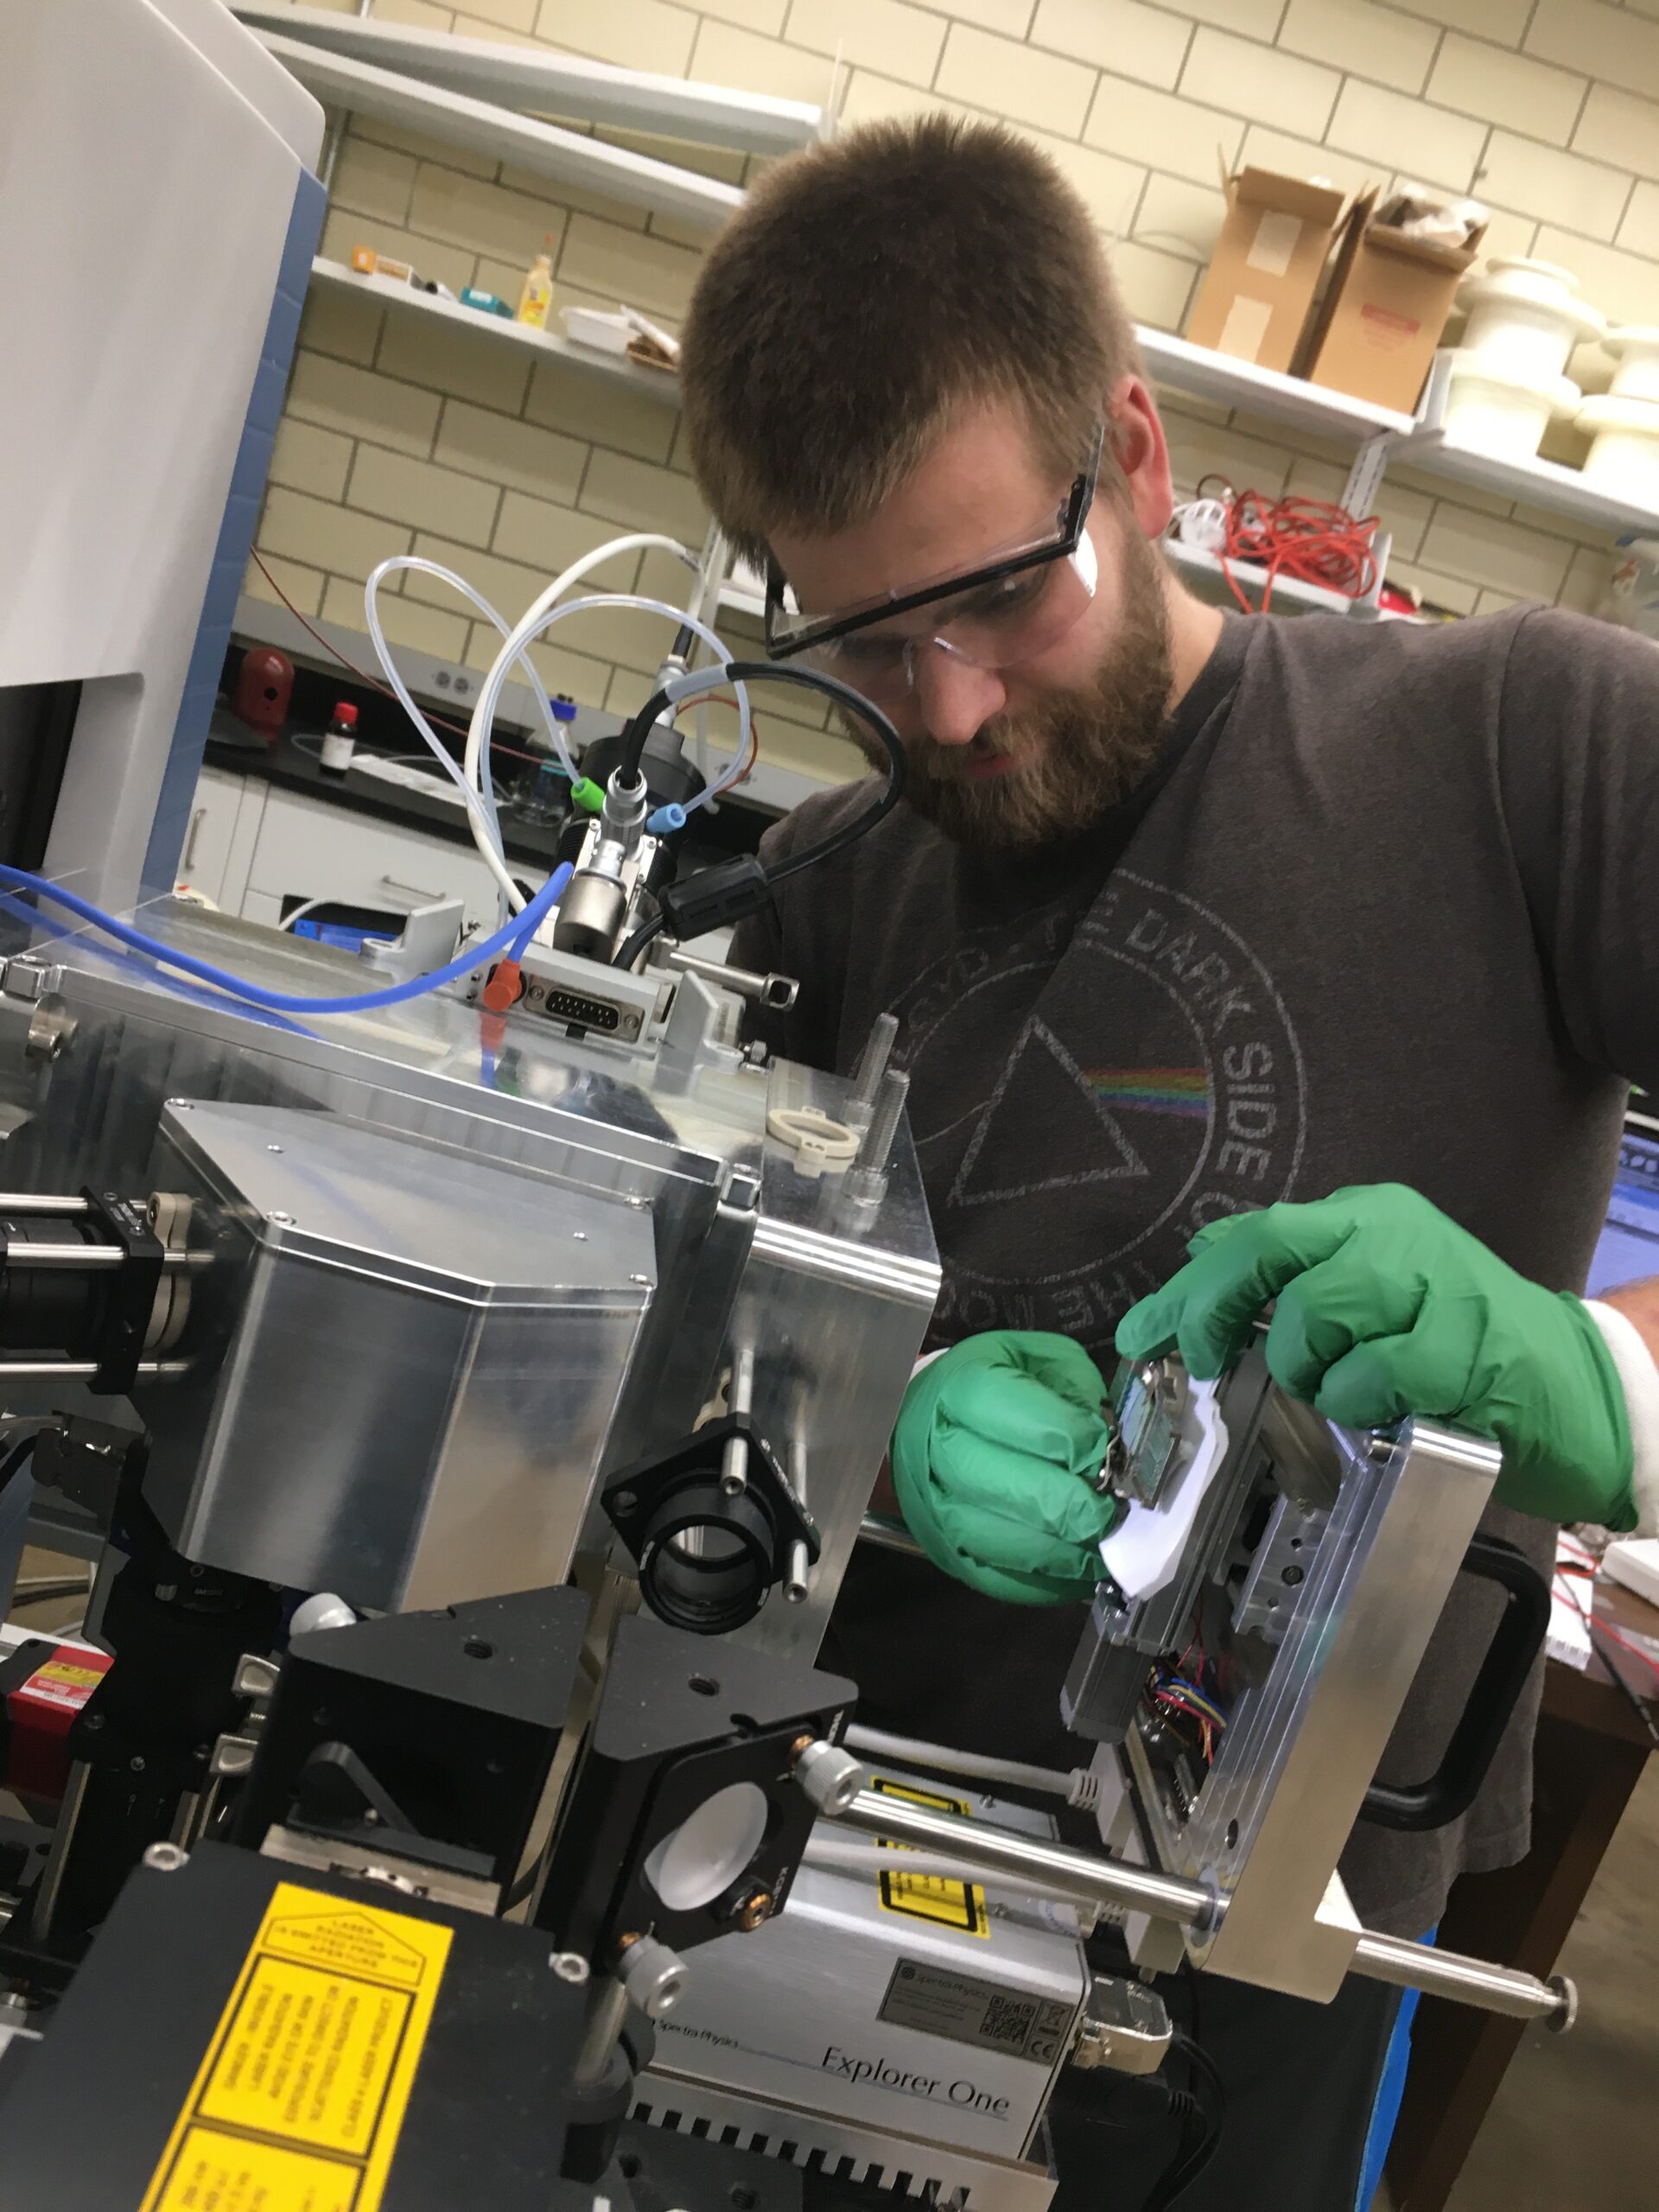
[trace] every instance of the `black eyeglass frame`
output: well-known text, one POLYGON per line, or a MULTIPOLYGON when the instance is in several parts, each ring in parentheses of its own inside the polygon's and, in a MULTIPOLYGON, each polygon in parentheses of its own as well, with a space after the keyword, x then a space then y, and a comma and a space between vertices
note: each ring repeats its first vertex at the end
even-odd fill
POLYGON ((776 620, 783 613, 783 593, 786 581, 776 560, 768 557, 765 611, 765 645, 769 658, 781 661, 896 616, 962 594, 1076 553, 1096 493, 1105 434, 1104 423, 1096 425, 1088 460, 1073 480, 1064 506, 1058 538, 911 593, 887 597, 844 616, 829 616, 780 642, 776 634, 776 620))

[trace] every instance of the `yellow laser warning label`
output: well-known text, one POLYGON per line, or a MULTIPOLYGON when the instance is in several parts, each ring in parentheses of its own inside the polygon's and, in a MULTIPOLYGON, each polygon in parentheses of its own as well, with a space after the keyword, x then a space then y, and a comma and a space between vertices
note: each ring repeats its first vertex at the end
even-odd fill
MULTIPOLYGON (((978 1885, 938 1876, 910 1875, 884 1871, 878 1875, 878 1899, 881 1908, 988 1939, 988 1920, 984 1891, 978 1885)), ((971 1814, 967 1802, 873 1776, 872 1790, 927 1808, 966 1817, 971 1814)), ((878 1848, 906 1849, 914 1847, 893 1839, 877 1838, 878 1848)))
POLYGON ((269 2143, 256 2143, 220 2131, 193 2126, 187 2129, 161 2196, 153 2199, 157 2212, 353 2212, 361 2171, 322 2157, 288 2151, 269 2143))
POLYGON ((41 1667, 31 1679, 31 1685, 44 1682, 60 1683, 74 1688, 89 1688, 97 1686, 103 1681, 103 1670, 54 1660, 41 1667))
POLYGON ((375 2212, 381 2201, 451 1943, 450 1930, 432 1923, 283 1883, 275 1891, 138 2212, 375 2212))

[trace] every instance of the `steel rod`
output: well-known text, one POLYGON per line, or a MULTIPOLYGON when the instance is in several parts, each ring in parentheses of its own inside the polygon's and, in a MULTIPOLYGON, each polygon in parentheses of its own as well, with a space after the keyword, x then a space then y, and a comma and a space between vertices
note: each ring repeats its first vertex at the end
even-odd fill
POLYGON ((29 1270, 48 1271, 70 1269, 89 1272, 121 1268, 126 1255, 118 1245, 24 1243, 9 1244, 3 1262, 8 1270, 16 1272, 29 1270))
MULTIPOLYGON (((861 1792, 840 1822, 864 1832, 925 1845, 988 1872, 1022 1876, 1052 1894, 1138 1911, 1205 1931, 1214 1923, 1221 1901, 1197 1883, 917 1805, 867 1789, 861 1792)), ((1560 2030, 1571 2025, 1576 2010, 1576 1992, 1564 1977, 1546 1981, 1523 1973, 1389 1936, 1362 1932, 1349 1972, 1516 2018, 1541 2019, 1560 2030)))
POLYGON ((668 965, 677 970, 690 973, 721 986, 776 1011, 788 1011, 794 1007, 799 988, 795 979, 774 973, 764 973, 741 969, 674 947, 667 954, 668 965))
MULTIPOLYGON (((0 1362, 0 1382, 41 1379, 56 1381, 92 1379, 99 1371, 99 1363, 89 1361, 53 1360, 44 1361, 16 1360, 0 1362)), ((191 1363, 185 1360, 140 1361, 135 1372, 138 1380, 172 1379, 190 1372, 191 1363)))
MULTIPOLYGON (((56 1244, 19 1243, 6 1246, 0 1265, 13 1272, 67 1270, 87 1273, 120 1268, 126 1262, 127 1255, 120 1246, 112 1244, 56 1244)), ((164 1272, 196 1271, 213 1263, 210 1253, 178 1251, 162 1254, 162 1266, 164 1272)))
POLYGON ((1057 1843, 919 1806, 869 1789, 863 1789, 839 1821, 865 1833, 927 1845, 990 1872, 1028 1878, 1037 1888, 1097 1906, 1121 1906, 1203 1929, 1209 1927, 1217 1911, 1217 1898, 1201 1885, 1149 1869, 1082 1853, 1057 1843))
POLYGON ((47 1214, 68 1217, 86 1216, 90 1211, 88 1200, 79 1196, 11 1192, 0 1194, 0 1216, 47 1214))
POLYGON ((1362 1976, 1524 2019, 1541 2019, 1560 2030, 1571 2025, 1576 2011, 1576 1992, 1571 1981, 1559 1975, 1548 1980, 1463 1955, 1444 1952, 1406 1939, 1368 1932, 1360 1936, 1350 1971, 1362 1976))
POLYGON ((894 1522, 867 1511, 861 1517, 858 1540, 877 1547, 919 1559, 926 1556, 921 1546, 907 1529, 894 1522))
POLYGON ((592 1987, 588 2014, 575 2067, 575 2080, 580 2085, 590 2085, 602 2079, 626 2019, 629 2002, 627 1992, 619 1975, 605 1975, 592 1987))

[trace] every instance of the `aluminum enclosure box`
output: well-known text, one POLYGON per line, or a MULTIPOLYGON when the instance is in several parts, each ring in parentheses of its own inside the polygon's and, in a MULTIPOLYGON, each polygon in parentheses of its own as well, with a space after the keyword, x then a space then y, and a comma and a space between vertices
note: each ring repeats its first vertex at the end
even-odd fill
MULTIPOLYGON (((407 1141, 441 1155, 447 1185, 488 1170, 512 1196, 493 1202, 505 1243, 459 1270, 467 1281, 526 1288, 567 1281, 592 1293, 652 1285, 630 1329, 607 1340, 615 1408, 602 1423, 598 1377, 557 1339, 592 1340, 594 1313, 546 1306, 513 1323, 512 1382, 496 1386, 493 1418, 510 1422, 505 1465, 518 1465, 529 1426, 539 1373, 579 1372, 597 1395, 565 1440, 593 1451, 583 1493, 633 1459, 672 1449, 692 1431, 739 1354, 753 1363, 752 1418, 817 1523, 823 1547, 804 1603, 786 1604, 776 1589, 737 1640, 803 1660, 815 1657, 938 1290, 939 1271, 912 1140, 901 1122, 879 1189, 799 1173, 798 1155, 767 1132, 778 1108, 853 1110, 849 1081, 783 1061, 764 1066, 673 1020, 654 1046, 571 1039, 550 1020, 515 1010, 487 1052, 478 1010, 442 993, 353 1014, 273 1018, 188 984, 172 989, 149 966, 74 933, 10 963, 0 985, 0 1179, 14 1190, 99 1188, 144 1195, 182 1170, 157 1141, 168 1105, 295 1109, 337 1120, 397 1149, 407 1141), (508 1256, 514 1235, 546 1209, 554 1224, 599 1208, 585 1251, 597 1260, 600 1219, 620 1264, 599 1278, 524 1268, 508 1256), (29 1045, 43 1020, 53 1028, 50 1056, 29 1045), (620 1218, 633 1224, 639 1241, 610 1233, 620 1218)), ((321 1306, 296 1297, 287 1310, 308 1334, 289 1389, 265 1392, 254 1484, 194 1414, 215 1471, 194 1495, 179 1453, 169 1458, 170 1510, 199 1533, 233 1525, 227 1490, 238 1487, 284 1567, 324 1558, 315 1521, 318 1457, 346 1436, 385 1465, 347 1362, 335 1362, 321 1306)), ((270 989, 317 996, 355 991, 381 978, 347 955, 168 899, 143 909, 139 925, 174 947, 270 989)), ((412 1605, 480 1592, 474 1528, 450 1519, 441 1479, 415 1561, 385 1554, 374 1573, 412 1605), (461 1586, 427 1578, 448 1559, 461 1586)), ((585 1555, 609 1553, 612 1532, 595 1501, 576 1540, 585 1555)), ((274 1281, 300 1281, 286 1230, 263 1249, 274 1281)), ((377 1331, 378 1352, 407 1376, 411 1362, 395 1326, 377 1331)), ((162 1398, 196 1386, 174 1383, 146 1392, 145 1419, 170 1425, 162 1398)), ((510 1552, 505 1591, 537 1580, 527 1550, 510 1552)), ((488 1313, 492 1343, 507 1345, 505 1312, 488 1313)), ((306 1230, 315 1210, 271 1199, 306 1230)), ((349 1245, 353 1224, 336 1212, 329 1236, 349 1245)), ((66 1384, 51 1402, 100 1407, 66 1384)), ((706 985, 680 978, 689 1012, 706 985)), ((311 1254, 304 1279, 319 1286, 327 1271, 311 1254)), ((486 1431, 462 1421, 469 1452, 486 1431)), ((424 1305, 406 1284, 400 1313, 424 1305)))
POLYGON ((313 1110, 178 1102, 163 1109, 153 1173, 154 1186, 193 1199, 192 1245, 213 1252, 212 1269, 193 1279, 188 1376, 139 1389, 133 1400, 154 1436, 145 1492, 172 1539, 188 1558, 296 1588, 335 1591, 359 1609, 408 1610, 563 1582, 569 1571, 608 1431, 650 1300, 654 1260, 649 1221, 621 1200, 542 1187, 505 1167, 449 1154, 313 1110))

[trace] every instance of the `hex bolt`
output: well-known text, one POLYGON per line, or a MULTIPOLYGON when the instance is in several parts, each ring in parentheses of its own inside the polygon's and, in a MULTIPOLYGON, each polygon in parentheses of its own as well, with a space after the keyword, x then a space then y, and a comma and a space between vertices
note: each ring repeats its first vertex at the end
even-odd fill
POLYGON ((147 1847, 143 1855, 143 1865, 154 1871, 169 1872, 181 1870, 188 1863, 188 1854, 178 1846, 171 1842, 156 1842, 147 1847))

